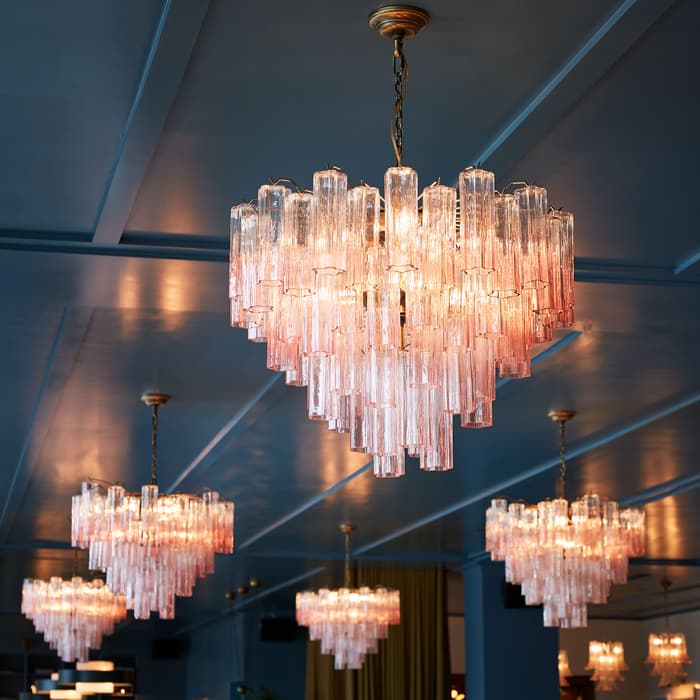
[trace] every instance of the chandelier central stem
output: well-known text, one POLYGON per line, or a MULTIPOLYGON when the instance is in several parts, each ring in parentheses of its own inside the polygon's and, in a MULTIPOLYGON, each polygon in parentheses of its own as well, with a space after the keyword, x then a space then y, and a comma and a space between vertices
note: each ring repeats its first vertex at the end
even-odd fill
POLYGON ((404 134, 403 129, 403 107, 408 85, 408 64, 403 49, 404 36, 403 32, 396 32, 393 37, 394 46, 393 57, 393 66, 395 101, 392 113, 391 128, 391 140, 395 154, 397 167, 402 166, 404 134))
POLYGON ((560 439, 560 475, 558 487, 558 494, 559 498, 564 499, 565 495, 566 461, 566 448, 565 421, 561 420, 559 421, 560 439))
POLYGON ((158 418, 158 404, 152 406, 152 428, 151 451, 151 485, 157 485, 157 440, 158 418))

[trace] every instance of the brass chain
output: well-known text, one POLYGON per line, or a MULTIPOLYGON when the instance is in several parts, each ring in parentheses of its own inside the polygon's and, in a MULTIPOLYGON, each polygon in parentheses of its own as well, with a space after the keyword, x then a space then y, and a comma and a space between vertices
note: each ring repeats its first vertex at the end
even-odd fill
POLYGON ((558 490, 559 498, 565 498, 565 488, 566 466, 566 443, 565 428, 566 422, 563 420, 559 420, 560 438, 560 474, 558 490))
POLYGON ((403 106, 408 86, 408 64, 403 49, 403 37, 400 33, 394 36, 393 68, 395 100, 390 128, 392 144, 395 152, 397 166, 402 166, 402 161, 404 140, 403 125, 403 106))

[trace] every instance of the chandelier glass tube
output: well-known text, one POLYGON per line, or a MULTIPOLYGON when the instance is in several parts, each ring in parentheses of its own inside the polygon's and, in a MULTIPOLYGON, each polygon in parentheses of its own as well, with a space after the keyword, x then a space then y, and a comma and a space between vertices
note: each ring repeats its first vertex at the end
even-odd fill
POLYGON ((233 549, 234 504, 221 498, 217 492, 205 491, 201 497, 190 494, 161 494, 157 485, 156 462, 157 408, 168 398, 161 395, 146 394, 142 398, 153 410, 152 457, 152 484, 142 486, 141 493, 129 493, 122 485, 111 485, 107 488, 95 481, 84 482, 80 494, 72 497, 72 546, 89 550, 89 568, 106 572, 107 585, 125 595, 127 608, 133 610, 136 619, 147 619, 152 611, 157 611, 162 619, 173 619, 175 612, 175 596, 191 596, 197 579, 214 573, 215 553, 231 553, 233 549))
POLYGON ((25 579, 22 588, 21 613, 32 621, 36 629, 64 662, 87 661, 90 649, 100 649, 103 636, 112 634, 116 624, 126 617, 126 601, 123 595, 114 594, 101 579, 88 580, 75 576, 68 581, 54 576, 48 581, 25 579))
POLYGON ((520 502, 509 503, 503 498, 494 499, 486 512, 486 550, 490 552, 492 561, 505 561, 505 580, 520 585, 527 605, 543 605, 544 625, 568 628, 587 626, 587 604, 592 603, 606 603, 612 583, 626 583, 629 557, 641 556, 644 552, 645 519, 643 510, 632 508, 621 508, 617 502, 603 499, 595 494, 588 494, 570 503, 564 496, 564 479, 566 467, 564 430, 565 422, 573 416, 573 412, 552 412, 552 417, 559 422, 561 439, 560 497, 530 505, 520 502))
POLYGON ((661 585, 664 589, 665 625, 665 631, 660 633, 650 633, 648 643, 648 656, 644 663, 652 665, 651 675, 659 676, 659 687, 669 687, 683 681, 688 676, 683 666, 693 663, 688 655, 685 634, 670 632, 668 609, 668 590, 672 583, 665 575, 661 581, 661 585))
POLYGON ((291 189, 285 180, 260 185, 256 203, 241 203, 230 210, 229 294, 231 326, 246 329, 250 341, 267 343, 267 368, 284 374, 288 385, 307 387, 308 418, 326 422, 330 430, 349 434, 351 450, 372 454, 376 477, 397 477, 405 474, 405 454, 419 459, 421 470, 441 471, 453 468, 453 417, 459 415, 462 428, 480 428, 492 425, 497 377, 528 378, 534 345, 551 340, 553 329, 571 325, 574 317, 573 214, 549 208, 546 189, 526 183, 508 192, 497 192, 494 173, 471 166, 460 173, 454 187, 435 182, 419 192, 417 171, 403 164, 403 105, 407 69, 401 29, 389 34, 394 39, 395 105, 391 132, 398 164, 385 172, 383 198, 378 188, 364 184, 350 187, 346 173, 335 168, 314 172, 312 190, 291 189))
POLYGON ((618 689, 618 684, 624 680, 623 671, 629 669, 624 658, 624 648, 622 642, 611 642, 589 641, 589 659, 585 670, 594 670, 591 678, 596 684, 597 691, 610 692, 618 689))
POLYGON ((400 591, 383 587, 372 588, 365 586, 353 588, 350 582, 349 551, 349 535, 353 526, 343 525, 346 543, 345 586, 334 590, 324 588, 317 591, 298 592, 296 596, 296 615, 298 624, 309 628, 309 638, 314 641, 321 641, 321 654, 334 654, 334 669, 361 669, 367 653, 378 653, 378 639, 387 639, 389 625, 398 625, 400 621, 400 591))

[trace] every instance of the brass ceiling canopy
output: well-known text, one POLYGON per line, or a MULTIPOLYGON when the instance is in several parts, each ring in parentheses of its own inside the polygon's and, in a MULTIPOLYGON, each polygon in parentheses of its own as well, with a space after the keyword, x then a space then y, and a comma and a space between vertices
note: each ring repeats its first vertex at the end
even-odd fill
POLYGON ((344 522, 338 526, 341 533, 348 535, 357 529, 357 525, 348 522, 344 522))
POLYGON ((427 11, 419 7, 408 5, 396 5, 383 6, 376 9, 369 15, 369 26, 379 32, 381 36, 389 38, 401 37, 405 40, 413 37, 428 24, 430 16, 427 11))
POLYGON ((569 421, 576 415, 576 411, 573 410, 558 409, 554 410, 550 410, 547 415, 555 422, 564 423, 569 421))
POLYGON ((165 405, 171 397, 167 394, 151 392, 146 392, 141 395, 141 401, 148 406, 151 407, 157 406, 158 407, 165 405))

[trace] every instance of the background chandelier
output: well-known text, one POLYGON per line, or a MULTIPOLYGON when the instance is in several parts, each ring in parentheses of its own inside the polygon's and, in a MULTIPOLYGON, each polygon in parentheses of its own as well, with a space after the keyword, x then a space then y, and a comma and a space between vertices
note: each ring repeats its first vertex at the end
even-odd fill
POLYGON ((120 622, 127 615, 124 595, 115 595, 100 578, 89 581, 75 575, 69 581, 55 576, 48 581, 25 579, 22 588, 21 612, 33 622, 35 628, 64 662, 87 661, 90 649, 100 649, 103 636, 112 634, 116 623, 120 622))
POLYGON ((659 687, 668 687, 680 682, 688 675, 682 666, 692 663, 688 656, 685 636, 681 633, 670 633, 668 610, 668 589, 672 583, 665 575, 660 583, 664 590, 665 622, 665 631, 661 633, 650 633, 649 638, 649 647, 648 656, 645 663, 654 665, 650 673, 659 677, 659 687))
POLYGON ((33 686, 31 697, 47 696, 53 700, 69 700, 94 697, 104 698, 109 696, 120 697, 133 697, 133 685, 134 677, 133 670, 128 668, 115 668, 114 662, 107 660, 93 660, 77 663, 75 668, 63 668, 51 674, 49 678, 38 679, 33 686))
POLYGON ((558 498, 529 505, 519 502, 508 504, 506 499, 494 499, 486 512, 486 548, 494 561, 505 561, 507 581, 521 585, 527 605, 543 604, 544 626, 587 627, 587 603, 606 603, 612 583, 627 582, 628 560, 629 556, 641 556, 644 552, 644 512, 634 508, 621 509, 617 502, 604 500, 595 494, 588 494, 570 504, 565 497, 566 456, 565 425, 576 413, 572 411, 550 411, 549 416, 558 423, 560 430, 560 473, 558 498))
POLYGON ((561 648, 558 653, 558 665, 559 683, 560 687, 569 687, 568 677, 572 675, 572 673, 569 664, 569 659, 567 650, 561 648))
POLYGON ((142 486, 140 494, 127 492, 122 485, 112 485, 106 490, 96 481, 83 482, 81 494, 72 497, 72 545, 89 549, 89 567, 106 572, 107 585, 113 590, 126 595, 126 603, 137 619, 147 619, 152 611, 157 611, 162 619, 173 619, 175 596, 190 596, 197 579, 214 573, 214 553, 231 553, 233 549, 234 504, 221 498, 217 492, 206 491, 202 497, 189 494, 160 495, 157 483, 157 444, 158 408, 169 400, 167 395, 147 393, 140 398, 152 409, 152 465, 150 485, 142 486))
POLYGON ((350 558, 350 534, 356 527, 347 523, 339 526, 345 537, 345 574, 344 587, 336 590, 321 589, 317 592, 299 592, 296 596, 296 614, 298 624, 309 627, 310 640, 321 641, 321 654, 334 654, 335 669, 361 669, 366 654, 378 652, 378 640, 388 637, 388 626, 400 624, 400 592, 396 590, 379 587, 372 589, 366 586, 351 589, 350 558))
POLYGON ((421 470, 439 471, 453 468, 453 415, 460 414, 462 427, 477 428, 491 426, 496 377, 530 377, 530 355, 534 344, 552 339, 552 329, 573 323, 573 217, 568 212, 549 210, 546 189, 526 184, 509 193, 496 192, 493 172, 470 167, 459 174, 457 188, 433 182, 418 195, 418 172, 403 164, 403 109, 408 70, 402 43, 428 24, 428 13, 418 8, 392 5, 372 12, 369 25, 393 40, 395 101, 390 129, 397 162, 385 172, 383 200, 378 189, 364 184, 348 189, 348 176, 336 168, 315 172, 312 191, 290 190, 282 179, 259 187, 256 206, 242 203, 231 208, 229 287, 231 326, 247 328, 249 340, 267 343, 267 368, 285 373, 287 384, 307 387, 309 419, 327 421, 329 429, 350 434, 351 449, 373 454, 375 476, 396 477, 405 474, 405 452, 420 459, 421 470))
POLYGON ((618 684, 624 680, 622 672, 629 669, 624 658, 624 648, 622 642, 609 642, 589 641, 589 659, 585 670, 593 670, 592 680, 596 682, 597 691, 610 692, 618 689, 618 684))

